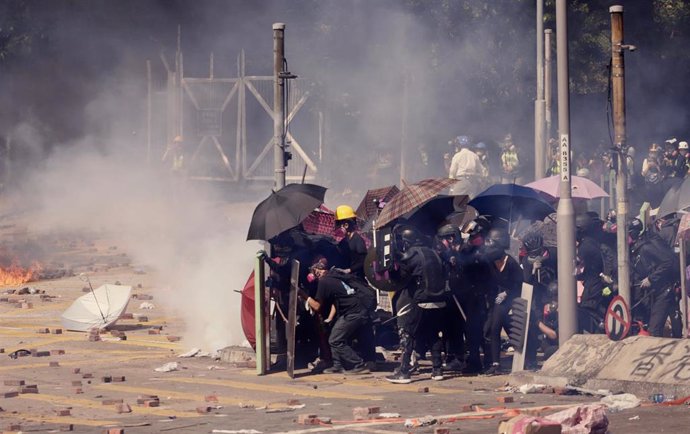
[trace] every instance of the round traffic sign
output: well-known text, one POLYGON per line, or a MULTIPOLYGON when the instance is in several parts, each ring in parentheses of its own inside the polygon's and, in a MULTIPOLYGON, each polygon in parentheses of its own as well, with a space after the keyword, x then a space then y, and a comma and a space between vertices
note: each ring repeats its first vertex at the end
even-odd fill
POLYGON ((630 330, 631 324, 631 314, 626 302, 620 295, 616 295, 611 301, 605 315, 604 321, 606 335, 612 340, 616 341, 621 340, 627 336, 630 330))

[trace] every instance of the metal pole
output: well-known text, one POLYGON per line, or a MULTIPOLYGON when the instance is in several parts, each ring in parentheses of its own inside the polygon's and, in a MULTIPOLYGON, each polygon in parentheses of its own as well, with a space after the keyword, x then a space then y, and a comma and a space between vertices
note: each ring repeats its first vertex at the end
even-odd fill
POLYGON ((576 284, 574 275, 575 253, 575 237, 574 210, 571 192, 571 183, 570 138, 568 52, 567 19, 567 0, 557 0, 556 7, 557 45, 558 116, 559 126, 559 146, 561 171, 560 196, 557 212, 557 237, 558 285, 559 344, 563 345, 578 330, 576 296, 576 284))
POLYGON ((630 265, 627 229, 628 216, 627 179, 628 173, 626 151, 627 151, 625 125, 625 93, 623 43, 623 5, 610 6, 612 55, 611 72, 613 108, 614 138, 614 145, 617 151, 618 167, 616 183, 617 211, 617 243, 618 265, 618 292, 630 306, 631 304, 630 277, 629 269, 630 265))
POLYGON ((407 154, 406 150, 407 144, 407 137, 408 99, 409 91, 408 74, 405 70, 403 80, 402 112, 401 129, 400 153, 399 184, 402 188, 407 177, 406 174, 406 166, 407 154))
POLYGON ((545 137, 547 141, 552 137, 552 61, 551 57, 552 33, 552 29, 544 29, 544 50, 545 54, 544 61, 544 88, 545 110, 545 137))
POLYGON ((147 165, 151 165, 152 138, 152 78, 151 61, 147 59, 146 63, 147 73, 147 133, 146 138, 147 152, 146 156, 147 165))
POLYGON ((545 171, 545 111, 544 88, 544 54, 543 23, 543 12, 544 0, 536 0, 536 52, 537 94, 535 104, 535 156, 534 160, 535 168, 535 179, 540 179, 544 177, 545 171))
POLYGON ((679 253, 680 267, 681 297, 681 302, 680 309, 681 307, 682 320, 681 322, 683 326, 682 335, 683 339, 688 337, 688 326, 687 322, 688 316, 688 299, 686 290, 687 286, 686 275, 686 241, 682 236, 679 241, 679 246, 680 250, 679 253))
POLYGON ((274 46, 273 50, 274 58, 274 100, 273 105, 274 127, 274 189, 278 190, 284 187, 286 178, 284 128, 285 119, 284 108, 284 81, 280 76, 283 71, 284 53, 284 37, 285 23, 273 23, 273 38, 274 46))

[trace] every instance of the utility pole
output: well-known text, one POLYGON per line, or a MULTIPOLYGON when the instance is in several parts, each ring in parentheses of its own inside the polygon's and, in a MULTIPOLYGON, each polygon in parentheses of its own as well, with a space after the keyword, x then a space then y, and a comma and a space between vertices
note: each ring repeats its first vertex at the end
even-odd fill
POLYGON ((545 173, 545 112, 544 89, 544 42, 543 35, 544 31, 543 18, 543 14, 544 0, 536 0, 536 49, 537 53, 536 60, 537 86, 537 94, 535 102, 535 163, 535 180, 543 178, 545 173))
MULTIPOLYGON (((552 35, 552 29, 544 29, 544 36, 545 55, 544 60, 544 81, 545 83, 544 88, 545 110, 545 140, 548 141, 552 136, 552 61, 551 57, 552 35)), ((547 157, 547 163, 549 160, 547 157)))
POLYGON ((558 103, 560 174, 561 178, 560 187, 560 198, 557 211, 557 263, 559 280, 558 297, 559 343, 561 347, 578 330, 577 317, 575 269, 575 236, 574 209, 571 192, 570 129, 569 104, 569 88, 567 18, 567 0, 557 0, 556 5, 558 103))
POLYGON ((617 155, 617 174, 616 185, 617 207, 617 243, 618 265, 618 287, 619 293, 630 306, 631 302, 630 279, 630 258, 627 239, 627 228, 629 209, 627 194, 628 171, 627 164, 627 151, 625 127, 625 94, 624 71, 624 59, 623 50, 632 47, 623 45, 623 6, 617 5, 610 7, 611 25, 611 42, 612 46, 611 69, 614 134, 614 145, 617 155))
POLYGON ((285 83, 282 76, 284 61, 284 39, 285 23, 274 23, 272 27, 273 28, 274 56, 274 100, 273 105, 274 127, 274 190, 279 190, 285 186, 286 178, 285 139, 284 87, 285 83))

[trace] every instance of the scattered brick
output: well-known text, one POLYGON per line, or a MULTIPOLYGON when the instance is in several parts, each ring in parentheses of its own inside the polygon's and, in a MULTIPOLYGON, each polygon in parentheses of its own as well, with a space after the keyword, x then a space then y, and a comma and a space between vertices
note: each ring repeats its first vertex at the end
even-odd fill
POLYGON ((420 387, 422 388, 418 388, 417 391, 419 393, 427 393, 429 392, 429 388, 427 387, 420 387))
POLYGON ((57 349, 55 350, 50 350, 50 354, 51 356, 56 355, 63 355, 65 354, 65 350, 61 349, 57 349))
POLYGON ((10 398, 17 397, 19 394, 19 392, 15 391, 11 391, 9 392, 5 392, 2 394, 3 398, 10 398))
POLYGON ((62 334, 62 329, 60 328, 56 328, 58 329, 52 329, 51 332, 53 334, 62 334))
POLYGON ((91 287, 82 287, 82 292, 87 293, 88 291, 89 293, 91 289, 89 288, 91 287))
POLYGON ((73 424, 68 424, 66 425, 61 425, 58 427, 58 431, 61 432, 69 432, 73 431, 74 427, 73 424))
POLYGON ((153 400, 158 401, 159 401, 159 397, 156 395, 139 395, 136 401, 138 405, 142 405, 147 401, 153 400))
POLYGON ((37 331, 37 333, 42 334, 46 334, 50 333, 50 330, 47 328, 39 328, 37 331))
POLYGON ((25 384, 25 380, 4 380, 4 382, 3 382, 5 386, 22 386, 25 384))
POLYGON ((57 415, 58 416, 70 416, 71 414, 70 409, 54 409, 54 411, 57 415))
POLYGON ((475 411, 476 407, 474 404, 469 404, 471 405, 464 405, 461 407, 461 411, 464 412, 471 412, 475 411))
MULTIPOLYGON (((287 405, 292 406, 299 405, 302 403, 297 399, 288 399, 287 401, 287 405)), ((216 399, 217 401, 217 396, 216 399)))
POLYGON ((208 406, 200 406, 196 408, 197 413, 203 414, 208 413, 210 412, 212 408, 208 406))
POLYGON ((134 297, 139 300, 153 300, 153 296, 146 294, 136 294, 132 297, 134 297))
POLYGON ((59 362, 55 361, 50 361, 49 363, 49 367, 60 367, 59 362))
POLYGON ((75 394, 82 394, 84 393, 82 388, 80 387, 78 387, 73 390, 75 394))
POLYGON ((5 349, 4 348, 0 348, 0 354, 1 354, 5 353, 5 349))
POLYGON ((6 430, 9 431, 21 431, 21 425, 19 424, 10 424, 6 426, 6 430))
POLYGON ((123 313, 122 315, 121 313, 120 319, 134 319, 134 317, 132 313, 123 313))
POLYGON ((105 399, 107 400, 102 400, 102 405, 112 405, 119 404, 123 403, 123 399, 105 399))
POLYGON ((73 380, 71 383, 72 386, 74 387, 78 387, 82 386, 82 381, 78 380, 73 380))
POLYGON ((33 307, 33 303, 28 302, 25 302, 21 303, 21 308, 24 309, 32 309, 33 307))
POLYGON ((125 376, 115 376, 113 377, 112 378, 112 382, 125 382, 125 376))
POLYGON ((158 399, 154 400, 145 400, 143 405, 146 407, 159 407, 160 403, 158 399))
POLYGON ((169 342, 177 342, 181 340, 181 337, 177 336, 168 336, 166 337, 169 342))
POLYGON ((367 407, 368 413, 371 414, 376 414, 380 413, 380 407, 367 407))
POLYGON ((514 398, 510 396, 501 396, 496 398, 496 400, 500 403, 512 403, 514 402, 514 398))
POLYGON ((131 413, 132 411, 131 407, 127 404, 125 403, 121 403, 123 404, 118 404, 116 405, 116 409, 117 413, 121 414, 124 413, 131 413))
POLYGON ((80 368, 74 368, 73 371, 74 374, 79 374, 81 372, 80 368))
POLYGON ((24 394, 35 394, 39 393, 38 390, 37 385, 30 385, 28 386, 24 386, 20 388, 19 393, 24 394))
POLYGON ((109 383, 112 382, 112 377, 110 376, 103 376, 105 377, 101 377, 101 381, 105 383, 109 383))
POLYGON ((104 430, 104 434, 125 434, 125 432, 124 428, 111 428, 105 431, 104 430))
POLYGON ((149 335, 160 335, 161 331, 157 329, 149 329, 148 332, 149 335))
POLYGON ((83 379, 88 379, 93 378, 93 374, 91 373, 85 373, 81 375, 83 379))
POLYGON ((320 422, 316 415, 312 414, 300 414, 302 415, 298 415, 297 422, 298 424, 303 425, 319 425, 320 422))
POLYGON ((140 322, 148 322, 148 317, 146 316, 140 315, 135 319, 140 322))
POLYGON ((434 429, 434 434, 450 434, 450 429, 448 428, 438 428, 438 427, 434 429))
POLYGON ((37 357, 47 357, 51 355, 50 351, 32 351, 32 356, 37 357))
MULTIPOLYGON (((219 400, 217 396, 218 395, 209 395, 205 396, 205 402, 213 402, 217 403, 219 400)), ((296 400, 288 400, 288 405, 299 405, 299 401, 296 402, 298 403, 296 404, 290 404, 291 401, 296 401, 296 400)))

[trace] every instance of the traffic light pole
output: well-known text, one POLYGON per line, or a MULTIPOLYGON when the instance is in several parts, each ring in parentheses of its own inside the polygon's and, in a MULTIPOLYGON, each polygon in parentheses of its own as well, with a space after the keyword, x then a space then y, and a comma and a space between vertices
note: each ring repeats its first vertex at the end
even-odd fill
POLYGON ((285 129, 284 94, 283 90, 285 83, 281 75, 283 71, 284 59, 284 39, 285 23, 273 23, 273 38, 274 46, 273 50, 274 58, 274 99, 273 103, 274 133, 273 139, 274 143, 274 190, 276 191, 284 187, 286 182, 285 143, 284 133, 285 129))
POLYGON ((575 269, 575 236, 574 209, 571 191, 571 162, 570 143, 569 90, 567 20, 567 0, 557 0, 556 7, 557 53, 558 106, 560 175, 560 196, 557 212, 557 232, 558 294, 559 343, 561 346, 577 332, 577 315, 575 269))

